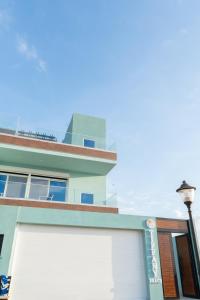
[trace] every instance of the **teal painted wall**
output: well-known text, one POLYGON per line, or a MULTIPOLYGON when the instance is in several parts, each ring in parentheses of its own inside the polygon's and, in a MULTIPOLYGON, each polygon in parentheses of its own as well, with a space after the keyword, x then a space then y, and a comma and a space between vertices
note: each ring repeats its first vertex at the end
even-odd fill
POLYGON ((177 248, 176 245, 176 241, 175 237, 176 236, 172 237, 172 240, 173 250, 175 263, 176 273, 178 285, 178 289, 181 297, 183 297, 182 291, 182 287, 180 273, 178 258, 177 248))
POLYGON ((83 140, 84 138, 94 140, 95 142, 95 146, 96 148, 105 149, 106 139, 106 124, 105 119, 74 113, 68 128, 63 142, 66 143, 71 143, 77 145, 83 146, 83 140))
MULTIPOLYGON (((0 206, 1 227, 1 231, 5 236, 5 240, 3 244, 3 249, 2 256, 0 260, 0 274, 4 273, 7 274, 9 266, 9 261, 12 249, 12 244, 14 237, 14 228, 17 223, 32 224, 66 226, 101 228, 123 229, 136 230, 140 230, 143 232, 145 249, 145 255, 147 279, 147 283, 149 290, 149 300, 163 300, 162 283, 153 284, 149 282, 149 276, 151 276, 151 265, 149 262, 149 242, 146 224, 147 217, 124 215, 105 213, 96 213, 76 211, 68 211, 48 209, 31 208, 23 207, 20 208, 8 206, 0 206)), ((159 277, 160 275, 159 255, 156 228, 153 231, 154 241, 159 270, 159 277)))
POLYGON ((104 205, 106 200, 106 177, 104 176, 91 176, 84 174, 72 173, 70 174, 69 183, 69 190, 68 194, 69 198, 69 201, 73 203, 80 203, 81 195, 81 193, 92 193, 94 196, 94 204, 97 205, 104 205))
MULTIPOLYGON (((95 147, 104 149, 106 141, 106 123, 104 119, 80 114, 74 113, 71 120, 69 125, 65 136, 64 143, 71 143, 77 145, 83 146, 83 142, 84 138, 91 139, 95 141, 95 147)), ((94 203, 98 205, 104 205, 106 201, 106 176, 91 176, 86 174, 70 173, 69 184, 69 189, 68 194, 70 202, 76 203, 80 203, 81 193, 90 193, 94 194, 94 203)), ((113 200, 112 206, 116 205, 113 200)))
POLYGON ((3 246, 0 258, 0 274, 7 274, 10 258, 13 241, 16 224, 18 216, 17 216, 19 209, 18 207, 0 206, 0 234, 4 234, 3 246))

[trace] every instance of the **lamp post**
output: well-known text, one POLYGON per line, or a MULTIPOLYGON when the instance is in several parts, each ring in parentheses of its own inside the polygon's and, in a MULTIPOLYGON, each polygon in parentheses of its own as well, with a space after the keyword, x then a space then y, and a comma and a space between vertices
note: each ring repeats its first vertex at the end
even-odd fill
POLYGON ((184 203, 187 207, 189 216, 189 221, 191 233, 192 240, 193 242, 193 246, 195 257, 195 259, 197 264, 196 268, 197 267, 198 276, 200 279, 200 261, 197 243, 194 227, 193 219, 192 215, 191 206, 194 201, 194 198, 196 187, 191 186, 184 181, 183 181, 180 187, 176 190, 182 199, 184 203))

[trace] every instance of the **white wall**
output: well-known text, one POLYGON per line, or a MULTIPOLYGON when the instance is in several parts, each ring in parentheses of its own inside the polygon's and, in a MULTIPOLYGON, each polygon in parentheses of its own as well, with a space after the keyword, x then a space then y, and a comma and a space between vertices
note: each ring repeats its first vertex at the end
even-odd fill
POLYGON ((76 300, 147 300, 146 279, 144 261, 144 254, 142 233, 138 231, 78 228, 55 226, 18 225, 16 241, 11 271, 12 279, 10 300, 53 300, 57 299, 76 300))

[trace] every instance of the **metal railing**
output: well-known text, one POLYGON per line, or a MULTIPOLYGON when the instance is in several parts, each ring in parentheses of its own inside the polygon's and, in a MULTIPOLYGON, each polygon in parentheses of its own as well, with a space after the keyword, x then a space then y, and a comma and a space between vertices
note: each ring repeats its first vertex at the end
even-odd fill
POLYGON ((24 124, 20 118, 8 118, 4 117, 4 119, 0 114, 0 133, 22 136, 28 138, 43 140, 60 143, 70 144, 78 146, 87 147, 84 142, 86 140, 93 141, 93 148, 109 151, 116 152, 116 144, 111 138, 107 137, 103 137, 95 135, 88 135, 86 131, 86 133, 71 132, 63 130, 63 131, 53 129, 46 129, 39 127, 32 126, 32 128, 24 124))

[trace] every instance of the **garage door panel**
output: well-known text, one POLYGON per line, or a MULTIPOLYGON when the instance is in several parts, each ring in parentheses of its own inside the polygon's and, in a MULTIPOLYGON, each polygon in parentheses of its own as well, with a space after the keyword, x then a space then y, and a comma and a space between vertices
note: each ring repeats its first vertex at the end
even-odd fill
POLYGON ((11 300, 53 300, 57 299, 76 300, 145 300, 147 296, 144 260, 143 237, 140 231, 122 230, 96 229, 53 226, 19 225, 17 229, 17 234, 12 266, 11 271, 12 275, 11 294, 11 300))

